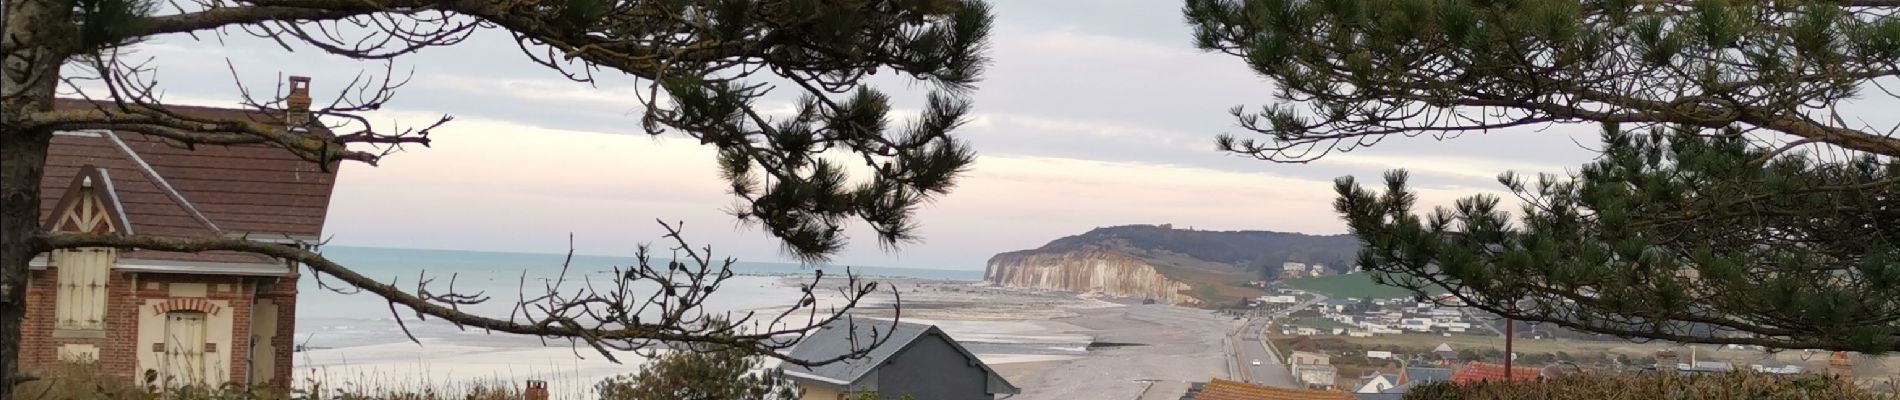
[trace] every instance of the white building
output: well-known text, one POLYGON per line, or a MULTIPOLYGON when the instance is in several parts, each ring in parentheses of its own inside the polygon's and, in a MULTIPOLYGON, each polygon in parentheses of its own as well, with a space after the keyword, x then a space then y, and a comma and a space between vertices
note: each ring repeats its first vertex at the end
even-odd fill
POLYGON ((1423 332, 1427 332, 1431 331, 1434 324, 1430 318, 1404 318, 1400 324, 1400 328, 1406 330, 1423 332))
POLYGON ((1300 382, 1309 385, 1325 388, 1334 387, 1337 370, 1334 366, 1326 364, 1296 364, 1291 367, 1292 375, 1300 382))

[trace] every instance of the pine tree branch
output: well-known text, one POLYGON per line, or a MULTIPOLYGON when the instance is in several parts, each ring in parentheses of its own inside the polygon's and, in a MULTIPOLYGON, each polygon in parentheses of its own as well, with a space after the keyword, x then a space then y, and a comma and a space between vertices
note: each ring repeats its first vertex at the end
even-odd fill
POLYGON ((285 128, 281 121, 271 121, 266 117, 236 118, 215 118, 193 117, 142 105, 119 106, 100 105, 96 107, 65 109, 32 113, 22 118, 23 123, 37 129, 66 130, 87 130, 94 129, 135 132, 173 140, 186 145, 228 145, 267 144, 283 148, 309 161, 323 163, 339 160, 352 160, 374 165, 383 154, 346 149, 349 143, 361 143, 397 145, 404 144, 429 145, 428 131, 446 120, 419 131, 391 135, 356 133, 346 137, 336 137, 314 131, 296 132, 285 128))
POLYGON ((130 37, 142 37, 178 33, 190 33, 200 31, 226 28, 234 25, 257 24, 282 21, 309 21, 332 20, 379 12, 394 12, 408 8, 423 7, 436 2, 414 1, 300 1, 276 1, 270 2, 282 5, 257 5, 218 7, 196 12, 147 17, 137 25, 146 28, 128 33, 130 37))
MULTIPOLYGON (((563 297, 559 286, 566 281, 566 264, 561 277, 551 282, 546 294, 521 299, 507 320, 464 312, 459 307, 487 300, 480 294, 432 293, 427 286, 429 279, 420 280, 413 292, 368 277, 303 247, 282 244, 258 242, 237 238, 181 238, 144 235, 86 234, 47 232, 33 238, 34 252, 91 247, 109 247, 174 252, 234 251, 267 256, 304 265, 316 274, 333 277, 356 289, 370 293, 415 312, 418 318, 436 317, 463 328, 572 340, 588 345, 608 359, 618 361, 611 351, 647 351, 656 344, 720 346, 774 358, 793 365, 814 366, 862 357, 884 341, 888 336, 835 357, 811 360, 794 358, 784 353, 797 340, 831 322, 842 319, 878 286, 874 283, 861 286, 855 276, 850 276, 844 302, 820 316, 812 289, 824 276, 817 276, 797 304, 769 318, 753 321, 753 312, 738 318, 705 315, 701 303, 723 280, 732 276, 730 259, 719 267, 689 251, 696 265, 685 265, 674 259, 663 272, 648 265, 644 247, 639 257, 641 265, 626 271, 616 270, 617 280, 613 289, 595 292, 589 284, 580 298, 563 297), (645 298, 627 297, 641 280, 658 283, 661 290, 645 298), (764 329, 742 333, 733 331, 745 323, 760 323, 764 329), (808 310, 813 315, 802 323, 793 323, 791 318, 808 310), (728 323, 720 326, 705 325, 714 320, 728 323)), ((676 229, 668 224, 669 236, 686 248, 676 229)))

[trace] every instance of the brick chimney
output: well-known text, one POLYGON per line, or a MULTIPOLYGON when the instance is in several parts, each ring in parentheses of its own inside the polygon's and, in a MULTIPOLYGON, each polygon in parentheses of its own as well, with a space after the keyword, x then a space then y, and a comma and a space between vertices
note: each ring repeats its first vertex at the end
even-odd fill
POLYGON ((311 101, 309 94, 309 88, 310 78, 302 76, 292 76, 288 78, 290 87, 289 94, 286 100, 286 112, 285 117, 286 125, 292 127, 301 127, 309 123, 311 101))
POLYGON ((1679 356, 1674 350, 1664 350, 1655 353, 1656 369, 1659 372, 1671 372, 1675 371, 1679 363, 1679 356))
POLYGON ((1849 359, 1846 352, 1837 351, 1833 353, 1828 362, 1827 369, 1827 375, 1841 379, 1852 380, 1852 375, 1853 361, 1849 359))
POLYGON ((525 400, 549 400, 549 394, 546 381, 538 380, 528 380, 526 383, 526 389, 523 394, 525 400))

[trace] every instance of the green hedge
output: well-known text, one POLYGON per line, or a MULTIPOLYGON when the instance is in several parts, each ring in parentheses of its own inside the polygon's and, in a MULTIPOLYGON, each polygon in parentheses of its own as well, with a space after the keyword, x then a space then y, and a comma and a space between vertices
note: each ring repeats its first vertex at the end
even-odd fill
POLYGON ((1578 374, 1530 382, 1488 382, 1466 385, 1443 383, 1426 385, 1415 388, 1402 397, 1406 400, 1711 400, 1746 399, 1779 400, 1895 400, 1893 395, 1875 394, 1843 382, 1816 375, 1803 375, 1789 377, 1749 372, 1719 374, 1686 375, 1666 374, 1578 374))

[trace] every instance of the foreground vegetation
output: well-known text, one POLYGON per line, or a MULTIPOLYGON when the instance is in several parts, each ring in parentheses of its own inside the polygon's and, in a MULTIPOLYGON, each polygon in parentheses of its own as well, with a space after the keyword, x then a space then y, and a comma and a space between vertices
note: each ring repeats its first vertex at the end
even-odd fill
POLYGON ((407 400, 518 400, 524 397, 518 382, 481 380, 450 384, 404 384, 402 380, 383 377, 368 377, 346 382, 334 382, 313 379, 300 382, 297 389, 286 392, 262 389, 249 390, 239 385, 226 385, 219 387, 186 387, 156 390, 103 373, 95 364, 66 363, 47 371, 39 371, 38 379, 14 387, 11 399, 30 400, 110 399, 125 400, 407 400))
MULTIPOLYGON (((11 399, 30 400, 102 399, 143 400, 522 400, 529 393, 523 382, 479 380, 447 385, 430 383, 426 380, 384 376, 360 376, 348 378, 306 378, 287 393, 272 389, 250 390, 239 385, 229 384, 219 387, 187 387, 160 389, 150 384, 135 384, 103 372, 93 363, 65 363, 49 371, 40 371, 39 379, 15 387, 11 399)), ((800 398, 800 390, 775 369, 763 367, 761 358, 733 348, 701 348, 663 353, 641 366, 638 372, 604 379, 592 386, 593 393, 580 398, 597 398, 601 400, 636 400, 657 399, 680 400, 788 400, 800 398)), ((854 393, 849 400, 878 400, 877 393, 854 393)), ((569 393, 557 399, 575 398, 569 393)))
MULTIPOLYGON (((1392 171, 1372 186, 1350 176, 1337 179, 1335 208, 1364 246, 1355 263, 1409 289, 1447 288, 1467 305, 1510 318, 1641 340, 1886 353, 1900 350, 1900 209, 1892 199, 1900 195, 1900 124, 1854 110, 1890 110, 1877 104, 1900 98, 1890 85, 1900 74, 1900 1, 1750 1, 1188 0, 1183 9, 1199 48, 1232 56, 1277 86, 1267 107, 1231 110, 1245 134, 1217 138, 1219 149, 1267 161, 1301 163, 1402 138, 1454 139, 1513 129, 1525 136, 1554 125, 1599 125, 1603 133, 1593 161, 1563 174, 1502 171, 1498 180, 1511 196, 1476 195, 1436 209, 1420 202, 1405 170, 1392 171)), ((1523 148, 1512 151, 1536 158, 1554 149, 1523 148)), ((1568 149, 1578 143, 1553 141, 1551 146, 1568 149)))
POLYGON ((1461 385, 1443 383, 1421 386, 1410 391, 1402 398, 1406 400, 1612 400, 1661 399, 1684 400, 1745 399, 1780 400, 1836 399, 1843 400, 1889 400, 1895 398, 1893 394, 1877 394, 1840 381, 1817 375, 1803 375, 1791 378, 1757 373, 1739 372, 1735 373, 1702 375, 1646 374, 1582 374, 1551 378, 1534 382, 1489 382, 1461 385))

